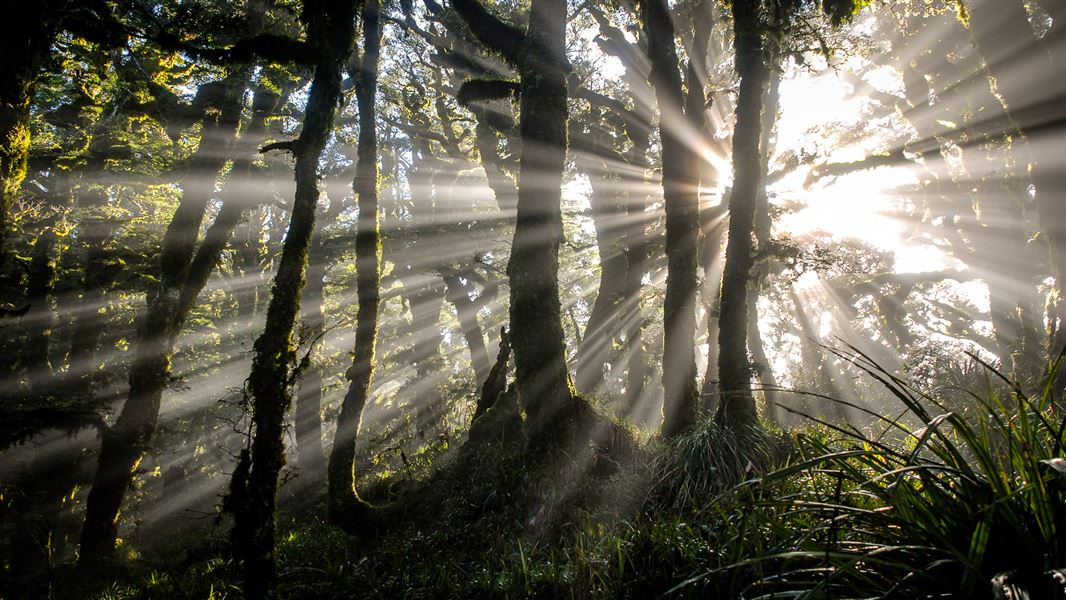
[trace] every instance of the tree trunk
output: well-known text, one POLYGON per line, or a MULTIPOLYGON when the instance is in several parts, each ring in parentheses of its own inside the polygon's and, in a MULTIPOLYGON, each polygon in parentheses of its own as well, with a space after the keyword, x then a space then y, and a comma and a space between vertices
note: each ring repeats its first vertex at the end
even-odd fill
POLYGON ((489 374, 490 368, 488 354, 485 344, 484 337, 478 319, 478 303, 470 299, 469 292, 470 286, 469 282, 464 283, 458 274, 449 273, 443 277, 446 287, 446 299, 455 306, 460 328, 469 348, 472 367, 475 373, 475 385, 482 386, 489 374))
POLYGON ((311 362, 302 373, 297 389, 294 426, 297 460, 302 487, 317 484, 319 475, 325 464, 325 455, 322 437, 322 372, 316 361, 314 347, 319 336, 323 335, 325 321, 322 310, 326 264, 322 251, 322 227, 317 227, 312 237, 307 269, 307 282, 301 302, 302 307, 303 337, 311 346, 308 350, 311 362))
POLYGON ((367 401, 371 381, 374 374, 381 263, 381 248, 379 227, 376 104, 381 27, 378 0, 368 0, 363 8, 363 57, 358 72, 354 73, 359 114, 358 160, 354 188, 358 205, 356 252, 358 308, 353 362, 346 372, 349 386, 341 406, 328 467, 328 517, 331 522, 350 532, 358 530, 361 511, 355 484, 354 459, 356 441, 363 410, 367 401))
MULTIPOLYGON (((1066 80, 1061 76, 1066 60, 1066 27, 1058 17, 1053 20, 1051 29, 1040 39, 1035 37, 1024 2, 1020 0, 1006 0, 972 6, 971 28, 978 48, 1002 98, 1011 123, 1025 138, 1040 225, 1044 232, 1055 282, 1055 298, 1049 320, 1056 323, 1049 341, 1048 363, 1053 363, 1066 348, 1066 230, 1066 155, 1062 150, 1062 140, 1066 130, 1063 125, 1066 114, 1066 80)), ((1060 368, 1053 384, 1055 396, 1061 397, 1066 389, 1066 368, 1060 368)), ((1060 17, 1063 11, 1059 8, 1055 16, 1060 17)))
POLYGON ((588 406, 574 395, 567 369, 558 282, 559 247, 563 239, 561 211, 561 186, 567 146, 567 63, 565 52, 567 9, 564 0, 532 0, 528 27, 525 32, 492 16, 475 0, 456 0, 452 4, 480 42, 499 53, 519 72, 520 130, 522 147, 519 165, 518 199, 514 238, 507 270, 510 283, 510 335, 516 367, 515 385, 519 402, 526 414, 527 456, 537 462, 551 460, 560 452, 572 447, 592 413, 588 406))
POLYGON ((722 267, 721 253, 726 230, 725 216, 727 199, 723 198, 723 205, 710 210, 701 211, 701 229, 703 237, 701 241, 701 265, 704 276, 704 287, 703 294, 706 316, 707 366, 701 386, 701 413, 712 414, 717 407, 718 396, 719 326, 722 267))
POLYGON ((567 144, 567 88, 565 74, 565 31, 567 8, 564 0, 532 0, 526 45, 520 71, 520 130, 522 142, 518 191, 517 215, 512 251, 507 267, 510 284, 510 337, 516 369, 515 382, 520 402, 526 412, 529 444, 534 452, 559 444, 549 443, 547 438, 555 438, 565 444, 574 431, 555 429, 554 422, 565 415, 573 396, 565 358, 565 345, 558 285, 559 247, 563 239, 561 211, 561 187, 567 144))
MULTIPOLYGON (((748 287, 747 310, 748 349, 752 359, 753 371, 761 384, 764 403, 764 414, 771 422, 778 422, 777 383, 766 355, 758 321, 758 301, 763 286, 776 262, 771 254, 773 222, 769 207, 766 179, 769 169, 769 161, 772 153, 771 138, 776 121, 780 100, 780 71, 776 66, 770 69, 768 86, 764 103, 760 136, 760 183, 756 201, 753 224, 755 236, 758 244, 758 254, 763 255, 752 270, 752 279, 748 287)), ((781 41, 778 36, 772 35, 768 37, 770 64, 777 64, 781 41)))
MULTIPOLYGON (((821 347, 821 341, 816 326, 795 289, 790 289, 789 293, 794 307, 796 319, 801 331, 801 359, 803 364, 815 374, 818 387, 817 392, 831 399, 845 399, 843 392, 837 384, 831 366, 824 358, 825 352, 821 347)), ((847 422, 847 413, 844 409, 844 405, 827 399, 830 404, 829 412, 841 423, 847 422)))
POLYGON ((765 352, 764 345, 758 322, 758 290, 754 282, 748 296, 748 345, 752 360, 753 369, 761 385, 765 408, 764 414, 772 422, 779 422, 777 383, 765 352))
POLYGON ((181 182, 182 198, 164 236, 161 254, 161 276, 157 293, 149 298, 147 310, 137 330, 133 363, 130 368, 128 397, 114 425, 103 433, 97 474, 87 501, 85 523, 82 534, 79 565, 87 566, 111 560, 117 535, 117 519, 124 495, 156 429, 161 398, 170 373, 170 356, 184 317, 181 305, 181 295, 190 273, 198 232, 219 172, 225 162, 226 152, 237 130, 245 87, 251 74, 251 68, 244 68, 221 81, 201 86, 201 93, 218 110, 216 119, 208 120, 206 111, 200 144, 181 182))
POLYGON ((333 0, 328 2, 305 2, 301 18, 307 28, 307 39, 315 55, 315 70, 306 106, 303 131, 291 147, 296 157, 295 173, 296 187, 290 221, 267 309, 264 331, 256 341, 248 388, 252 409, 253 434, 250 452, 246 452, 234 473, 230 504, 235 520, 231 538, 235 554, 243 564, 244 593, 251 598, 261 598, 269 595, 276 585, 275 512, 279 476, 284 463, 284 418, 291 402, 289 391, 291 370, 294 365, 293 330, 299 310, 301 292, 304 285, 307 253, 313 231, 318 195, 318 163, 331 131, 342 92, 341 83, 342 69, 351 51, 354 38, 356 3, 351 0, 333 0))
POLYGON ((730 219, 722 284, 719 324, 719 368, 720 396, 717 418, 728 426, 744 426, 756 423, 756 410, 750 386, 750 367, 747 355, 747 290, 753 259, 753 230, 756 199, 762 188, 760 173, 760 137, 763 102, 769 76, 757 3, 734 2, 732 8, 735 35, 736 67, 741 80, 733 140, 734 185, 729 203, 730 219))
POLYGON ((689 122, 683 111, 682 81, 679 69, 672 19, 664 0, 643 0, 640 4, 641 17, 647 37, 652 67, 652 81, 660 111, 660 123, 662 176, 666 217, 666 250, 668 270, 664 303, 664 339, 663 372, 664 399, 662 433, 667 438, 687 430, 698 419, 698 394, 695 355, 695 304, 697 289, 697 246, 699 234, 698 179, 699 162, 694 151, 685 146, 684 137, 689 122))
POLYGON ((440 315, 445 299, 444 286, 433 277, 425 285, 419 284, 408 299, 411 316, 412 351, 416 375, 410 388, 416 391, 418 400, 415 410, 414 423, 420 437, 424 437, 425 431, 434 427, 444 400, 440 387, 443 382, 440 348, 445 340, 440 325, 440 315))
POLYGON ((623 194, 618 191, 617 178, 610 173, 606 164, 597 162, 590 175, 592 182, 592 215, 600 261, 600 276, 596 298, 593 304, 579 349, 576 362, 575 385, 580 392, 595 394, 603 384, 604 366, 609 361, 615 336, 619 333, 617 317, 624 297, 627 271, 624 234, 626 211, 623 194))
MULTIPOLYGON (((488 185, 493 192, 500 214, 501 220, 508 221, 513 220, 517 205, 517 192, 513 179, 505 173, 502 167, 503 160, 500 156, 497 146, 498 140, 495 132, 489 123, 487 112, 493 109, 474 106, 472 110, 477 118, 477 124, 475 130, 475 142, 478 149, 481 163, 486 173, 488 185)), ((511 115, 507 114, 506 119, 511 120, 511 115)))

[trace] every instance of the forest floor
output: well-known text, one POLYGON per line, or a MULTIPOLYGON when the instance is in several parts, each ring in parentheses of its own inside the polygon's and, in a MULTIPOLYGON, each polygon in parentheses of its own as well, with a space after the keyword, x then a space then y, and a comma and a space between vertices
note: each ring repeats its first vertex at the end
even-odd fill
MULTIPOLYGON (((324 522, 324 494, 307 489, 286 499, 279 523, 280 598, 609 598, 700 597, 741 598, 954 597, 959 598, 1066 597, 1066 467, 1063 416, 1046 393, 1026 393, 1004 381, 961 407, 916 391, 883 372, 883 384, 908 411, 900 419, 871 418, 864 428, 814 422, 786 433, 763 427, 739 432, 722 430, 711 419, 670 444, 655 443, 621 463, 594 451, 532 471, 517 449, 494 445, 453 453, 419 479, 384 480, 366 490, 364 497, 374 505, 365 533, 353 537, 324 522)), ((92 582, 70 571, 54 578, 42 595, 57 598, 240 598, 239 574, 226 549, 223 525, 205 537, 142 553, 116 573, 98 574, 92 582)))

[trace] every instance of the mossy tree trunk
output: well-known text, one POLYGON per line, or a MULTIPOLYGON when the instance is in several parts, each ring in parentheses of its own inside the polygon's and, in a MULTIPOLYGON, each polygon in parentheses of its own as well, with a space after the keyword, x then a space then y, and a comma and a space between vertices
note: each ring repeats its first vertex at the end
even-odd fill
POLYGON ((128 397, 114 424, 102 434, 98 468, 86 506, 85 524, 82 532, 79 565, 87 566, 111 560, 117 535, 117 519, 125 493, 156 429, 161 399, 170 373, 170 356, 184 318, 180 297, 190 275, 198 232, 217 178, 239 124, 244 91, 251 75, 251 67, 242 67, 223 80, 203 85, 197 95, 205 109, 200 143, 181 180, 182 198, 164 235, 160 263, 160 283, 155 293, 148 298, 148 307, 137 329, 134 358, 130 368, 128 397))
POLYGON ((769 71, 759 13, 759 2, 733 2, 732 7, 735 39, 736 67, 740 82, 733 142, 734 185, 729 203, 730 219, 722 284, 719 323, 719 369, 720 395, 717 418, 729 427, 755 424, 757 416, 751 385, 751 371, 747 353, 748 285, 754 258, 753 230, 756 201, 761 188, 760 146, 763 104, 769 78, 769 71))
POLYGON ((274 279, 263 332, 256 341, 248 387, 252 411, 252 437, 250 451, 245 451, 233 477, 229 506, 235 516, 231 539, 235 555, 242 562, 244 591, 249 599, 269 596, 276 584, 275 511, 280 471, 284 464, 284 417, 291 403, 290 387, 295 358, 293 331, 299 311, 300 297, 305 281, 305 269, 319 195, 318 163, 332 129, 342 92, 342 71, 355 39, 356 0, 307 0, 299 17, 307 29, 307 42, 314 60, 314 74, 306 106, 302 132, 295 142, 286 146, 296 157, 295 171, 296 191, 277 272, 274 279))
MULTIPOLYGON (((252 173, 252 155, 264 131, 266 119, 274 112, 281 98, 265 86, 259 88, 254 97, 251 123, 234 148, 245 92, 253 70, 250 65, 234 67, 225 79, 202 86, 194 105, 203 108, 201 141, 182 178, 182 198, 165 234, 162 248, 160 285, 148 301, 148 307, 135 335, 136 355, 130 370, 130 387, 127 400, 114 425, 103 433, 97 473, 87 503, 79 565, 90 566, 111 559, 117 535, 117 519, 126 489, 130 486, 139 461, 147 450, 157 424, 160 404, 170 373, 170 358, 185 319, 210 277, 243 211, 250 206, 249 183, 252 173), (233 149, 237 157, 233 169, 237 182, 199 244, 196 239, 220 170, 233 149)), ((261 28, 265 3, 255 1, 249 5, 247 33, 253 34, 261 28)), ((72 356, 72 361, 83 361, 81 356, 72 356)), ((99 336, 98 324, 92 334, 99 336)))
POLYGON ((503 22, 486 11, 476 0, 458 0, 453 5, 482 44, 502 55, 520 74, 520 131, 522 146, 519 167, 518 197, 514 239, 507 269, 510 283, 510 333, 516 369, 515 383, 519 400, 526 413, 530 454, 544 458, 544 452, 563 447, 576 433, 571 420, 574 396, 567 370, 558 283, 559 247, 563 238, 561 211, 561 185, 567 145, 567 64, 565 52, 566 3, 562 0, 532 0, 528 28, 524 31, 503 22))
POLYGON ((532 0, 519 70, 520 78, 520 130, 522 149, 519 164, 518 202, 513 246, 507 269, 510 285, 510 340, 514 357, 519 401, 526 412, 528 436, 533 449, 541 445, 541 439, 555 433, 570 435, 569 431, 548 431, 574 397, 567 370, 558 283, 559 247, 563 240, 561 209, 561 185, 567 145, 567 95, 565 45, 567 6, 564 0, 532 0))
MULTIPOLYGON (((698 176, 699 162, 694 149, 685 145, 685 135, 691 123, 684 111, 684 98, 672 19, 665 0, 643 0, 640 4, 640 14, 647 37, 652 68, 651 78, 660 112, 661 161, 666 224, 667 283, 664 304, 664 334, 663 379, 664 397, 662 434, 667 437, 679 434, 695 423, 698 415, 698 393, 695 354, 695 304, 697 289, 697 247, 699 235, 698 176)), ((702 114, 702 107, 693 109, 702 114)))
POLYGON ((377 136, 376 125, 376 100, 381 33, 380 8, 376 0, 367 0, 363 8, 363 55, 357 71, 353 73, 359 116, 358 159, 354 187, 358 208, 356 251, 358 307, 353 361, 345 375, 349 383, 337 421, 337 427, 328 467, 328 517, 329 521, 352 533, 359 527, 360 505, 355 485, 354 458, 356 441, 363 410, 366 404, 374 371, 378 312, 380 300, 381 245, 379 228, 377 136))

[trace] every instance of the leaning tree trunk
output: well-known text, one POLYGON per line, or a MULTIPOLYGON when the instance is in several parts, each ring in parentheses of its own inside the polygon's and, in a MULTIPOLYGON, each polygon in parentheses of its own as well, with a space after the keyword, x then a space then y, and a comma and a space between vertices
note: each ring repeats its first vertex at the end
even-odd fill
POLYGON ((226 152, 237 130, 244 90, 251 73, 251 68, 245 68, 221 81, 202 86, 204 97, 211 97, 218 110, 216 120, 205 120, 200 144, 181 182, 182 198, 165 233, 161 253, 160 283, 155 295, 149 297, 147 310, 137 330, 133 363, 130 368, 128 397, 114 424, 102 434, 97 473, 86 506, 85 524, 82 532, 79 564, 85 567, 112 558, 117 535, 117 519, 124 495, 156 429, 161 399, 170 371, 170 356, 183 320, 180 297, 189 275, 199 229, 213 191, 215 181, 225 161, 226 152))
POLYGON ((376 99, 381 30, 378 0, 367 0, 363 10, 363 56, 358 72, 354 73, 359 114, 358 161, 354 187, 358 205, 356 250, 358 308, 353 362, 346 373, 349 384, 337 421, 337 427, 328 467, 328 519, 349 532, 357 531, 361 512, 355 485, 354 458, 356 441, 374 370, 380 283, 381 251, 378 206, 378 176, 376 118, 376 99))
MULTIPOLYGON (((129 396, 115 424, 103 433, 97 474, 87 504, 79 565, 91 565, 109 558, 113 551, 117 532, 117 518, 124 494, 156 428, 162 394, 169 376, 171 354, 185 318, 213 270, 245 204, 231 200, 224 203, 198 248, 195 241, 212 191, 214 179, 222 165, 239 122, 244 92, 252 71, 251 67, 242 67, 222 81, 203 86, 205 105, 211 107, 218 119, 207 122, 183 186, 183 197, 165 235, 162 252, 162 277, 158 293, 149 299, 148 311, 137 332, 138 353, 131 368, 129 396)), ((253 121, 248 133, 257 130, 273 110, 276 96, 268 91, 253 102, 253 121)), ((262 3, 255 3, 250 7, 249 22, 252 34, 261 23, 262 3)), ((246 156, 237 161, 236 172, 251 170, 250 158, 246 156)))
POLYGON ((666 221, 667 282, 664 303, 664 336, 663 377, 664 399, 662 433, 665 437, 677 435, 693 425, 698 417, 697 369, 695 359, 695 304, 697 289, 697 247, 699 234, 698 179, 699 162, 694 151, 685 145, 684 136, 688 122, 683 110, 682 82, 679 68, 672 20, 666 4, 663 0, 641 0, 641 16, 647 36, 652 68, 651 78, 660 110, 660 123, 662 175, 666 221))
POLYGON ((747 290, 754 252, 752 239, 756 198, 761 191, 760 162, 760 137, 763 100, 769 77, 769 69, 764 51, 763 36, 759 23, 758 3, 733 2, 732 9, 734 20, 736 67, 741 80, 733 140, 734 185, 729 203, 730 219, 723 276, 719 320, 719 368, 720 396, 717 418, 727 426, 744 426, 756 423, 756 409, 750 386, 750 367, 747 354, 747 290))

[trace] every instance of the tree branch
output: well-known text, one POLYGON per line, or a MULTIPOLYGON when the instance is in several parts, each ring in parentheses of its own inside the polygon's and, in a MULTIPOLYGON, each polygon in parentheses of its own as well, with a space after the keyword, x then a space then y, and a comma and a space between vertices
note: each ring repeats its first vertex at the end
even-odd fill
POLYGON ((144 36, 160 45, 161 49, 186 53, 196 58, 220 65, 247 62, 259 59, 270 62, 308 66, 313 65, 313 53, 306 42, 283 35, 265 33, 241 40, 227 48, 214 48, 197 46, 186 42, 171 33, 162 30, 156 34, 144 36))
POLYGON ((519 87, 517 83, 512 81, 476 79, 471 79, 462 83, 456 95, 457 101, 464 106, 476 102, 501 99, 518 94, 519 87))
POLYGON ((910 161, 904 154, 903 149, 898 149, 886 154, 872 155, 858 161, 839 163, 825 163, 813 167, 804 182, 804 188, 808 189, 816 182, 826 177, 836 177, 856 172, 880 167, 896 165, 910 161))
POLYGON ((299 149, 299 139, 293 140, 281 141, 268 144, 259 149, 259 153, 264 154, 276 150, 288 151, 294 154, 297 154, 299 149))
POLYGON ((488 12, 478 0, 453 0, 453 7, 467 25, 475 37, 489 49, 498 53, 511 65, 518 68, 521 61, 521 50, 525 42, 525 34, 521 29, 505 22, 488 12))

